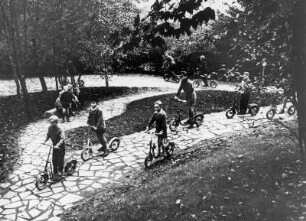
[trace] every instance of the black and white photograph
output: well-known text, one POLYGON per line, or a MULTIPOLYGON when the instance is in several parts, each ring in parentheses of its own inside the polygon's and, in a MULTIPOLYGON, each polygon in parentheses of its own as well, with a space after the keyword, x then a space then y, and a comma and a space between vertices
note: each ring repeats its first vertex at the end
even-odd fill
POLYGON ((6 221, 306 221, 306 0, 0 0, 0 221, 6 221))

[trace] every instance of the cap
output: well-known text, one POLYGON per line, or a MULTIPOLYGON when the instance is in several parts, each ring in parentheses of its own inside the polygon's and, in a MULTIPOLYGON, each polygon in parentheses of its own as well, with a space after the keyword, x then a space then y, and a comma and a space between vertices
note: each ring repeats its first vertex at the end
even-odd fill
POLYGON ((162 102, 159 100, 154 103, 155 104, 156 104, 160 106, 162 105, 162 102))
POLYGON ((53 115, 48 118, 48 119, 50 123, 57 122, 58 122, 59 118, 55 115, 53 115))
POLYGON ((206 58, 204 55, 201 55, 200 58, 200 60, 202 60, 206 58))

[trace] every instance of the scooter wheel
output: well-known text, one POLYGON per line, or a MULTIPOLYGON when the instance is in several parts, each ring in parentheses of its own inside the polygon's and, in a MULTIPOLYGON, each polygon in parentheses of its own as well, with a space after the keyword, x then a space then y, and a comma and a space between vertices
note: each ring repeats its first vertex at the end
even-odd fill
POLYGON ((85 148, 81 153, 81 157, 83 161, 86 161, 92 158, 92 149, 90 148, 85 148))
POLYGON ((210 85, 212 88, 216 88, 217 86, 217 82, 216 81, 212 81, 211 80, 210 85))
POLYGON ((274 117, 276 113, 275 110, 271 109, 269 110, 268 110, 266 114, 266 118, 269 120, 272 120, 274 117))
POLYGON ((169 82, 170 79, 168 75, 164 75, 163 78, 166 82, 169 82))
POLYGON ((194 88, 198 88, 200 84, 201 83, 197 80, 193 82, 193 86, 194 88))
POLYGON ((165 147, 166 157, 168 159, 170 159, 173 154, 175 147, 175 143, 171 142, 165 147))
POLYGON ((199 114, 195 116, 194 121, 197 126, 198 127, 202 125, 204 120, 204 115, 200 114, 199 114))
POLYGON ((79 80, 78 83, 79 86, 82 87, 86 84, 85 83, 83 80, 79 80))
POLYGON ((288 109, 288 114, 290 115, 294 115, 296 111, 296 109, 294 105, 291 105, 288 109))
POLYGON ((35 185, 38 190, 44 190, 42 189, 46 188, 48 180, 49 180, 48 174, 41 174, 40 176, 39 174, 39 178, 38 176, 35 183, 35 185))
POLYGON ((120 139, 118 138, 112 138, 109 144, 109 148, 111 151, 115 151, 119 148, 120 144, 120 139))
POLYGON ((174 121, 171 121, 169 125, 169 129, 173 132, 175 132, 177 130, 178 124, 177 122, 173 120, 174 121))
POLYGON ((151 168, 153 164, 153 157, 150 153, 145 159, 144 162, 145 168, 151 168))
POLYGON ((254 107, 250 108, 249 113, 252 115, 250 116, 255 116, 259 111, 259 107, 254 107))
POLYGON ((226 117, 229 119, 233 118, 235 114, 235 111, 232 109, 230 109, 226 111, 226 117))

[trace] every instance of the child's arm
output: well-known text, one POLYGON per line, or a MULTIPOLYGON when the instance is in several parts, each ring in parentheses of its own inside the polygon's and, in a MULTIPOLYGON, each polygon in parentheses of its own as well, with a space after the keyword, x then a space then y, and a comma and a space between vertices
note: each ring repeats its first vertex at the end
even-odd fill
POLYGON ((59 135, 61 139, 60 140, 54 147, 55 149, 59 149, 60 146, 64 143, 65 139, 65 137, 64 132, 61 128, 59 133, 61 133, 59 135))
POLYGON ((101 109, 98 114, 98 120, 96 124, 97 129, 99 127, 101 127, 105 129, 106 128, 106 124, 103 116, 103 112, 101 109))
POLYGON ((43 144, 44 144, 48 141, 50 137, 49 132, 49 128, 47 134, 47 135, 45 140, 43 144))

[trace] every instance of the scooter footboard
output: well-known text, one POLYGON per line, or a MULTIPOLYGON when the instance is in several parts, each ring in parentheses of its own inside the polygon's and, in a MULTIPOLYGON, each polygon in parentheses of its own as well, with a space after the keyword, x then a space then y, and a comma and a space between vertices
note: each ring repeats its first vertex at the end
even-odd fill
POLYGON ((257 108, 258 107, 259 109, 259 105, 255 103, 252 103, 248 105, 250 109, 251 108, 257 108))

